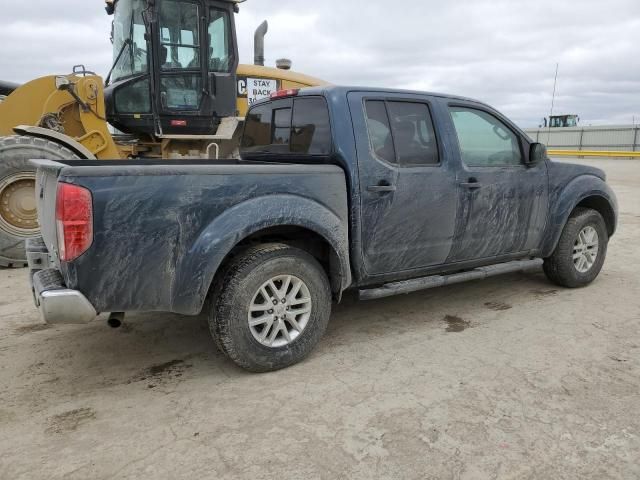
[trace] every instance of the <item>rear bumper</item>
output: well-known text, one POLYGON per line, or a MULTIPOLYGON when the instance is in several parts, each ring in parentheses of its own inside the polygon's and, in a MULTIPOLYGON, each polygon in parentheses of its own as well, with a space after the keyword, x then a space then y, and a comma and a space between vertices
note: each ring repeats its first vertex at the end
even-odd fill
POLYGON ((42 319, 48 324, 82 324, 90 322, 97 316, 96 310, 81 292, 66 288, 61 274, 56 268, 47 268, 50 264, 45 248, 43 252, 43 243, 36 240, 27 243, 27 257, 29 262, 31 285, 35 304, 39 311, 42 319))

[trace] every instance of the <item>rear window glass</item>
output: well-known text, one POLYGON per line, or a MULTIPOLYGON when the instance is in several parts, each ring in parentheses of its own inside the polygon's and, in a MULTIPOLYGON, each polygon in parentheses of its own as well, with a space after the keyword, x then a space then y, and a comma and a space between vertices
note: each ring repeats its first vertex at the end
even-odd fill
MULTIPOLYGON (((272 120, 273 132, 271 143, 274 145, 283 145, 288 146, 290 142, 291 124, 291 108, 282 108, 273 110, 272 120)), ((286 149, 282 149, 282 151, 286 151, 286 149)))
POLYGON ((328 156, 331 152, 331 136, 329 116, 325 100, 321 97, 301 97, 299 98, 278 100, 252 108, 247 115, 244 133, 241 145, 241 154, 243 158, 268 154, 289 154, 299 156, 328 156))

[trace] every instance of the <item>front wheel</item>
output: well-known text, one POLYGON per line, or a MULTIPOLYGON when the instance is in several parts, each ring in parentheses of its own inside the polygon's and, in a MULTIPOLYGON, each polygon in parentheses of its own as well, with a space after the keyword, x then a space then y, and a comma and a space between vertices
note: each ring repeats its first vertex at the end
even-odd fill
POLYGON ((588 285, 599 275, 605 260, 609 237, 605 223, 600 213, 592 209, 584 208, 578 208, 573 212, 564 228, 557 246, 552 255, 544 261, 544 271, 548 278, 558 285, 570 288, 576 288, 588 285))
POLYGON ((210 330, 219 347, 229 358, 242 368, 255 372, 266 372, 285 368, 302 360, 313 350, 326 330, 331 310, 331 293, 327 275, 316 259, 304 251, 284 244, 267 244, 249 248, 233 260, 217 281, 209 317, 210 330))

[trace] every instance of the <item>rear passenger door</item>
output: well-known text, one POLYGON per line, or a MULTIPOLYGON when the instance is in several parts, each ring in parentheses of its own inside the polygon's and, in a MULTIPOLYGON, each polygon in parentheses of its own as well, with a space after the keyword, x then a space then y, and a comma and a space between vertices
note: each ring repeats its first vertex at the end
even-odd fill
POLYGON ((457 137, 461 167, 458 176, 458 216, 455 232, 454 245, 448 261, 454 262, 508 255, 524 254, 539 247, 544 230, 548 205, 548 184, 546 163, 542 162, 528 167, 524 162, 524 150, 529 145, 508 121, 484 106, 475 104, 456 103, 449 105, 449 118, 457 137))
POLYGON ((368 274, 373 275, 412 270, 444 263, 450 252, 455 225, 456 207, 456 174, 442 147, 440 130, 433 120, 436 106, 428 97, 395 94, 378 96, 361 92, 353 92, 348 95, 356 139, 360 192, 360 220, 363 263, 368 274))

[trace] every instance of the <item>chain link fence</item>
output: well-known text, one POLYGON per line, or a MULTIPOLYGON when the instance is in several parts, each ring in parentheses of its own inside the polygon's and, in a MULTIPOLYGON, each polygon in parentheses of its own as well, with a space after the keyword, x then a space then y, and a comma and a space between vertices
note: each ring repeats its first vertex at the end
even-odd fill
POLYGON ((526 133, 535 141, 545 144, 551 150, 583 151, 634 152, 640 151, 640 125, 631 125, 627 126, 612 126, 553 128, 524 129, 526 133))

